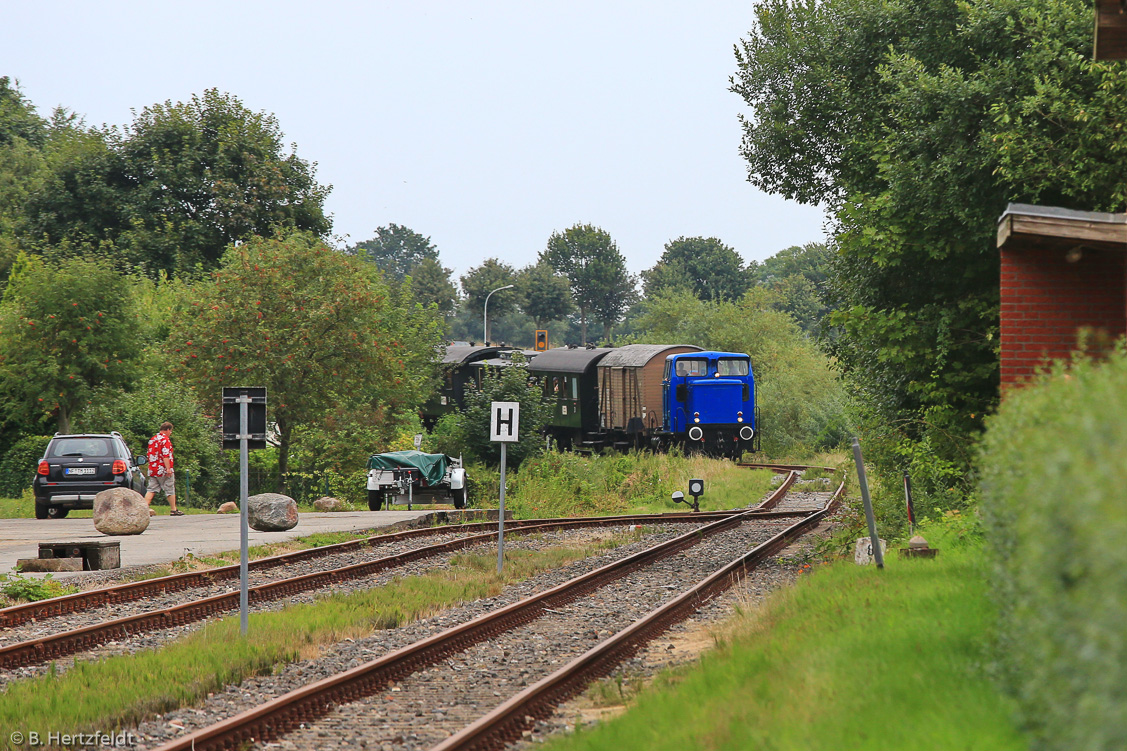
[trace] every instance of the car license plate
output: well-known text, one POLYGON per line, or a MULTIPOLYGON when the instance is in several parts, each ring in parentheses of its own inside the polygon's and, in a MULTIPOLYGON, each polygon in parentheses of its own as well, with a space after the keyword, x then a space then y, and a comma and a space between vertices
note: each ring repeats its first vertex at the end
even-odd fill
POLYGON ((94 475, 98 468, 90 466, 92 467, 69 467, 64 469, 64 475, 68 476, 83 475, 94 475))

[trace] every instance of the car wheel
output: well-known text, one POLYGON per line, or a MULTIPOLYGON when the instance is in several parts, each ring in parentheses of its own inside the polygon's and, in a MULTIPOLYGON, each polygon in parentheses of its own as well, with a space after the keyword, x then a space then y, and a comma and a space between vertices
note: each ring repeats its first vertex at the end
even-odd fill
POLYGON ((373 511, 377 511, 381 509, 383 502, 383 495, 381 491, 377 490, 368 490, 368 502, 369 510, 373 511))
POLYGON ((69 509, 64 508, 57 506, 49 506, 47 509, 47 518, 64 518, 69 514, 69 509))
POLYGON ((35 503, 35 519, 47 519, 49 514, 49 507, 43 504, 35 503))

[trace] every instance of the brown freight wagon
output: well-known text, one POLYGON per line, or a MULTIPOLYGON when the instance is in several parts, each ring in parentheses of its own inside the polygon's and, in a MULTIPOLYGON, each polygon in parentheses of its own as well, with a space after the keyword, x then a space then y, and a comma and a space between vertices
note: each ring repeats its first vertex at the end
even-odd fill
POLYGON ((663 384, 665 360, 668 355, 701 351, 700 347, 689 345, 662 345, 636 344, 614 349, 598 362, 598 375, 600 426, 604 432, 602 444, 629 444, 640 445, 642 438, 663 427, 663 384))

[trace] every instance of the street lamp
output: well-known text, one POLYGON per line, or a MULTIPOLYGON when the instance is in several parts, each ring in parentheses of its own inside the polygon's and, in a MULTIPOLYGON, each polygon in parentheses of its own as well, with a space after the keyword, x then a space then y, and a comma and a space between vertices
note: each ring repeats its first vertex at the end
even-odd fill
POLYGON ((489 298, 497 291, 513 288, 515 286, 511 284, 494 289, 487 296, 483 308, 483 343, 488 345, 488 336, 487 315, 489 298))

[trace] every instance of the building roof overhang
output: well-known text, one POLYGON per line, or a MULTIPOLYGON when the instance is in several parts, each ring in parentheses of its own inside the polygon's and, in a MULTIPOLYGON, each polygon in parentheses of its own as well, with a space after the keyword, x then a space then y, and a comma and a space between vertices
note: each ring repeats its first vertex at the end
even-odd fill
POLYGON ((1010 204, 998 221, 997 245, 1000 250, 1014 251, 1043 249, 1069 251, 1089 249, 1127 251, 1127 214, 1092 212, 1025 204, 1010 204))

